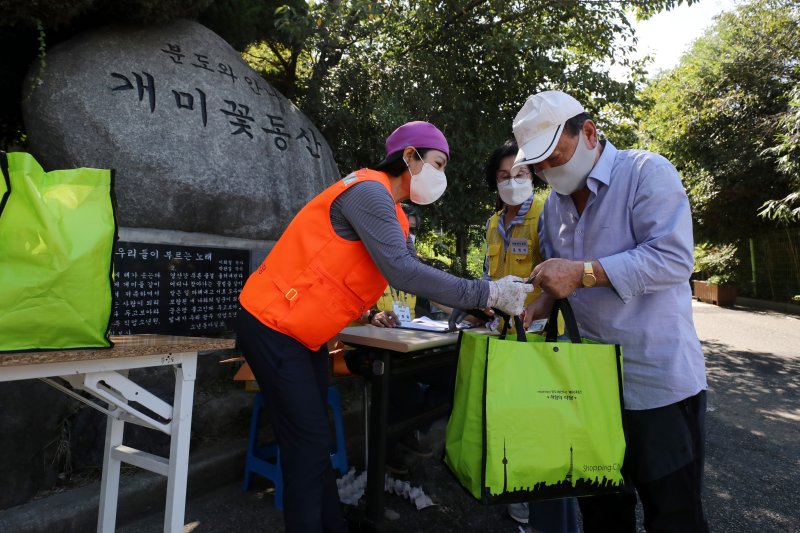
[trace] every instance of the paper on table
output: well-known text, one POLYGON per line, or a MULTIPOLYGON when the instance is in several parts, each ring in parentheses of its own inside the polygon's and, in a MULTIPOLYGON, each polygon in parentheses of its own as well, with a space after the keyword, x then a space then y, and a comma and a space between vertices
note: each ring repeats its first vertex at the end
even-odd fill
MULTIPOLYGON (((437 331, 441 332, 449 330, 449 325, 447 321, 441 320, 434 320, 427 317, 420 317, 409 322, 407 321, 401 321, 399 327, 403 328, 430 331, 437 331)), ((456 326, 460 329, 466 329, 472 327, 472 325, 466 322, 462 322, 456 326)))

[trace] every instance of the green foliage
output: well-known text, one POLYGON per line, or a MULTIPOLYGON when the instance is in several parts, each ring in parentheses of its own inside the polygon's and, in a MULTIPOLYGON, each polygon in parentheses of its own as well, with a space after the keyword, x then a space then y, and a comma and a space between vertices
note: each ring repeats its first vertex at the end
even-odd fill
MULTIPOLYGON (((659 2, 651 2, 648 0, 641 0, 637 2, 632 2, 632 7, 637 19, 640 20, 644 20, 648 19, 659 12, 664 9, 659 2)), ((698 0, 680 0, 675 4, 684 4, 688 6, 697 3, 698 0)))
POLYGON ((167 22, 179 17, 190 18, 197 17, 200 12, 211 4, 214 0, 0 0, 0 16, 2 16, 2 26, 9 27, 17 26, 32 27, 39 20, 47 30, 61 30, 68 34, 80 28, 86 23, 94 25, 124 22, 129 23, 156 23, 167 22))
POLYGON ((6 104, 0 107, 0 148, 19 147, 25 139, 19 102, 30 94, 30 87, 23 87, 23 81, 30 66, 35 62, 38 69, 46 68, 46 48, 51 47, 81 31, 100 25, 126 23, 146 24, 167 22, 180 17, 194 18, 214 0, 0 0, 0 100, 6 104))
MULTIPOLYGON (((443 129, 451 145, 451 160, 447 166, 448 188, 442 200, 423 214, 454 237, 453 256, 465 259, 471 244, 483 242, 482 227, 495 202, 483 185, 482 170, 491 151, 511 136, 511 121, 528 95, 546 89, 564 89, 583 101, 594 114, 611 107, 620 113, 629 112, 635 101, 636 82, 618 82, 609 76, 609 63, 621 62, 641 76, 643 66, 626 58, 634 41, 625 9, 639 7, 643 2, 553 2, 541 0, 508 3, 503 0, 436 2, 417 0, 406 3, 355 1, 311 6, 308 11, 316 29, 308 40, 313 65, 297 98, 299 106, 314 120, 332 146, 341 171, 375 164, 383 158, 383 141, 394 128, 409 120, 428 120, 443 129), (620 34, 628 37, 627 41, 614 40, 620 34)), ((677 2, 647 2, 648 7, 663 9, 677 2)))
POLYGON ((0 13, 3 27, 13 27, 32 28, 36 26, 38 20, 46 29, 60 29, 70 24, 79 16, 86 13, 98 0, 0 0, 0 13))
POLYGON ((800 221, 800 186, 797 191, 789 194, 781 200, 770 200, 766 202, 760 207, 759 215, 766 219, 787 225, 800 221))
POLYGON ((470 278, 478 279, 482 277, 484 269, 485 249, 484 245, 479 246, 475 245, 471 245, 467 254, 467 263, 466 268, 470 278))
POLYGON ((701 274, 708 282, 718 284, 731 283, 736 282, 737 272, 740 262, 737 256, 738 249, 735 244, 716 245, 708 243, 702 243, 695 246, 694 254, 695 260, 695 272, 701 274))
POLYGON ((793 191, 785 197, 779 200, 771 200, 762 205, 759 215, 767 219, 787 225, 800 221, 800 83, 793 88, 790 94, 789 111, 778 120, 779 133, 776 135, 777 145, 764 151, 773 154, 777 157, 778 170, 784 174, 790 181, 790 185, 793 191))
MULTIPOLYGON (((471 269, 467 254, 484 240, 483 225, 496 200, 483 186, 482 171, 490 152, 511 135, 511 121, 528 95, 546 89, 563 89, 580 99, 621 147, 633 138, 631 123, 622 121, 636 103, 636 83, 643 78, 643 62, 629 59, 636 42, 628 18, 633 10, 641 18, 690 0, 623 0, 615 2, 591 2, 539 0, 452 0, 445 2, 426 0, 342 0, 334 2, 309 2, 302 0, 95 0, 0 0, 0 15, 15 8, 12 23, 40 18, 52 45, 86 27, 121 20, 146 23, 163 22, 178 17, 195 17, 245 52, 244 58, 301 108, 315 122, 330 143, 341 171, 372 165, 384 158, 383 141, 394 128, 411 119, 428 120, 439 126, 449 138, 452 158, 447 169, 449 187, 443 199, 423 213, 434 227, 442 228, 449 245, 446 253, 471 269), (619 82, 610 76, 611 65, 622 65, 634 73, 631 81, 619 82)), ((29 28, 30 35, 16 34, 11 41, 30 40, 17 69, 4 79, 19 80, 36 55, 36 35, 29 28)), ((19 116, 0 117, 12 133, 0 132, 0 142, 18 133, 19 116)), ((8 92, 9 101, 19 101, 18 87, 8 92)))
POLYGON ((640 144, 664 155, 673 162, 682 174, 693 209, 697 233, 702 239, 722 242, 753 235, 769 224, 756 217, 757 210, 768 200, 781 197, 791 193, 791 181, 785 172, 781 172, 773 150, 783 117, 787 114, 791 89, 800 83, 800 47, 797 37, 800 33, 798 6, 789 0, 755 0, 720 16, 703 37, 697 40, 675 69, 661 74, 642 92, 646 104, 641 113, 640 144))
POLYGON ((286 1, 282 0, 265 1, 261 0, 219 0, 214 2, 201 14, 199 21, 211 28, 238 50, 244 50, 250 45, 266 39, 273 43, 281 43, 287 46, 304 41, 310 32, 308 23, 301 33, 287 28, 280 22, 290 14, 304 20, 307 14, 306 4, 301 0, 286 1))
POLYGON ((135 24, 155 24, 169 22, 178 18, 195 18, 215 0, 96 0, 93 5, 92 19, 94 23, 118 23, 122 21, 135 24))

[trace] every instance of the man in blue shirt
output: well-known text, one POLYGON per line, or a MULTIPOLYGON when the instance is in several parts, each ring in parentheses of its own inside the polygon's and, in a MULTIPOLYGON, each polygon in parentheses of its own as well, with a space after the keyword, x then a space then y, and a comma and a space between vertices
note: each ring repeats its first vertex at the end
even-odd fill
POLYGON ((622 346, 624 362, 624 418, 627 446, 623 472, 631 490, 623 494, 579 499, 585 531, 636 531, 636 490, 643 505, 645 527, 648 531, 707 532, 701 495, 704 457, 706 384, 704 357, 693 325, 689 277, 693 269, 693 243, 691 215, 687 196, 675 167, 661 155, 641 150, 618 150, 609 142, 599 140, 596 126, 576 99, 560 91, 548 91, 530 96, 512 124, 520 149, 514 165, 533 165, 535 172, 552 187, 538 228, 544 261, 533 269, 533 286, 542 288, 545 294, 526 309, 525 322, 548 316, 554 299, 569 298, 584 337, 622 346))

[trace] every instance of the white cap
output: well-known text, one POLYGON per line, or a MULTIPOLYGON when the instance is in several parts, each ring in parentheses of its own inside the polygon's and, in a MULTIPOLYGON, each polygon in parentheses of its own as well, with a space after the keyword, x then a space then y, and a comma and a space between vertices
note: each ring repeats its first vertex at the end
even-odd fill
POLYGON ((545 91, 529 97, 513 121, 513 130, 519 149, 513 166, 528 165, 545 160, 555 149, 566 121, 584 112, 584 108, 576 99, 561 91, 545 91))

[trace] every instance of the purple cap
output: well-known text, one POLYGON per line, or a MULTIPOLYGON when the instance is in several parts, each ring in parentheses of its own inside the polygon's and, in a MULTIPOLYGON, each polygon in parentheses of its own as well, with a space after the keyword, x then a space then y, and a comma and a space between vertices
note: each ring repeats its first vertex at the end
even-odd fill
POLYGON ((438 150, 444 152, 449 160, 449 146, 443 133, 431 123, 420 121, 411 121, 399 127, 390 134, 385 143, 387 157, 392 154, 409 146, 417 148, 429 148, 438 150))

